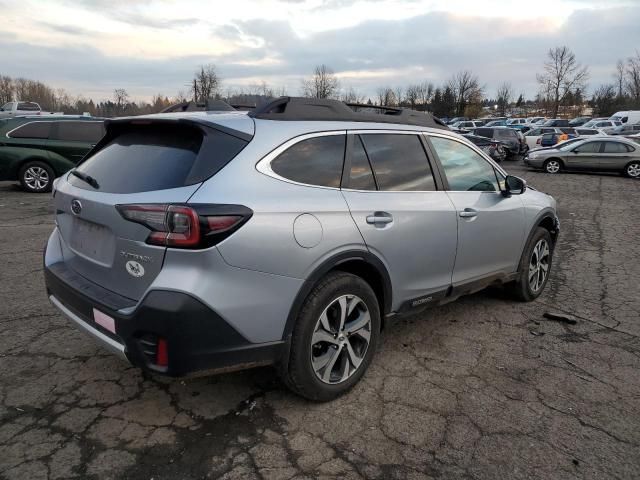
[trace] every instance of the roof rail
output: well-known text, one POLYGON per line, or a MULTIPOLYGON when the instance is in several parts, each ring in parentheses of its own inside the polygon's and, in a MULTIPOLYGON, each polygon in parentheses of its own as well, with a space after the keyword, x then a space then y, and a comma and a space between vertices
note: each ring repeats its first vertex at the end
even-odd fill
POLYGON ((294 121, 343 121, 404 124, 434 128, 449 129, 446 125, 440 120, 427 113, 403 108, 351 103, 345 103, 338 100, 297 97, 280 97, 248 113, 252 118, 271 120, 294 121), (375 113, 356 111, 364 108, 381 111, 381 113, 375 113))
POLYGON ((199 102, 187 101, 175 104, 164 109, 159 113, 169 113, 197 111, 234 111, 236 109, 224 101, 216 99, 209 99, 205 102, 199 102))

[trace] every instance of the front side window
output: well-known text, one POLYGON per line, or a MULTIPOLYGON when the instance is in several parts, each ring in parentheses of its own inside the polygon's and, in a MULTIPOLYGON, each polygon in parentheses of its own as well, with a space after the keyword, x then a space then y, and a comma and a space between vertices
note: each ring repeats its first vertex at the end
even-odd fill
POLYGON ((575 149, 576 152, 581 153, 598 153, 600 150, 600 142, 588 142, 584 144, 579 146, 575 149))
POLYGON ((390 134, 365 134, 361 137, 373 169, 379 190, 388 191, 431 191, 436 190, 434 178, 424 149, 418 135, 390 134))
POLYGON ((434 147, 442 165, 449 184, 450 190, 455 191, 483 191, 494 192, 499 190, 495 170, 488 162, 472 149, 456 141, 439 137, 431 137, 431 141, 434 147))
POLYGON ((345 135, 330 135, 311 138, 298 142, 281 154, 271 162, 271 169, 278 175, 286 179, 305 184, 338 188, 340 185, 343 166, 345 147, 345 135))
POLYGON ((9 133, 9 137, 14 138, 48 139, 51 128, 51 122, 32 122, 21 126, 9 133))
POLYGON ((12 109, 13 104, 14 103, 10 102, 8 103, 7 103, 2 106, 2 110, 5 111, 11 111, 12 109))

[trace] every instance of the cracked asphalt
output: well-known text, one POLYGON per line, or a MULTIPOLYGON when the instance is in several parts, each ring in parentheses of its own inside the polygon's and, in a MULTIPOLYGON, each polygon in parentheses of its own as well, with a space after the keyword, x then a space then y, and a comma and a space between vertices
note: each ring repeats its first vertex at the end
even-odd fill
POLYGON ((291 478, 454 479, 625 479, 640 477, 640 183, 620 177, 583 174, 545 175, 508 162, 505 167, 558 199, 562 230, 549 285, 540 299, 528 305, 511 301, 499 290, 483 292, 400 322, 386 331, 370 371, 351 393, 331 403, 313 404, 286 392, 270 368, 197 379, 177 380, 151 377, 121 362, 74 328, 48 303, 43 286, 41 253, 53 221, 49 195, 28 195, 7 182, 0 185, 0 479, 287 479, 291 478), (542 318, 546 310, 574 314, 579 321, 574 326, 542 318))

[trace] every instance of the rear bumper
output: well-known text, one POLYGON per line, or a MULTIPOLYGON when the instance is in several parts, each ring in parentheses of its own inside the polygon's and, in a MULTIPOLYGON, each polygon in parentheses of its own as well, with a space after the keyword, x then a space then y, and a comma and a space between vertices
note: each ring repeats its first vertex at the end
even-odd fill
POLYGON ((47 293, 52 303, 77 326, 90 335, 106 348, 140 368, 169 376, 182 376, 198 372, 212 373, 235 370, 276 363, 288 352, 287 341, 252 344, 213 310, 187 293, 164 290, 151 290, 137 306, 130 300, 103 289, 73 272, 62 263, 45 266, 45 280, 47 293), (157 346, 160 338, 166 341, 168 356, 167 366, 157 363, 157 346), (95 321, 94 309, 112 318, 115 331, 110 331, 95 321))

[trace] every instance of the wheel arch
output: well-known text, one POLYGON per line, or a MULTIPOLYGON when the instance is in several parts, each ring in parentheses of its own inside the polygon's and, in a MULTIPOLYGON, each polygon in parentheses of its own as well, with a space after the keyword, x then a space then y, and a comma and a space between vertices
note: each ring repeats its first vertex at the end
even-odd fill
POLYGON ((640 164, 640 159, 636 158, 636 159, 631 160, 625 164, 625 165, 623 169, 623 174, 629 176, 627 173, 627 170, 630 165, 636 163, 640 164))
POLYGON ((50 161, 49 158, 41 156, 35 155, 31 155, 15 162, 11 167, 10 174, 13 179, 19 179, 19 174, 24 165, 30 162, 39 162, 44 163, 51 168, 53 172, 57 174, 56 170, 50 161))
POLYGON ((343 271, 360 277, 370 285, 377 297, 380 307, 382 327, 384 324, 384 316, 390 312, 392 303, 392 286, 389 273, 383 262, 375 255, 369 252, 354 250, 340 253, 329 258, 315 268, 305 281, 296 296, 288 315, 283 334, 283 339, 287 339, 291 335, 298 315, 306 298, 314 287, 324 276, 333 271, 343 271))
POLYGON ((539 213, 535 220, 532 222, 532 226, 529 232, 522 251, 520 266, 531 240, 535 233, 537 228, 540 227, 544 228, 549 231, 553 242, 554 250, 559 233, 559 220, 555 212, 550 208, 548 208, 539 213))

